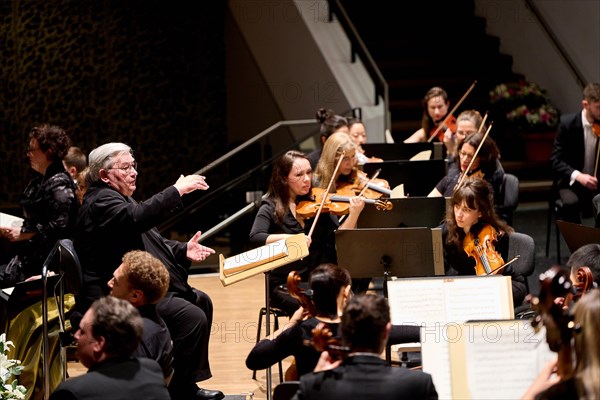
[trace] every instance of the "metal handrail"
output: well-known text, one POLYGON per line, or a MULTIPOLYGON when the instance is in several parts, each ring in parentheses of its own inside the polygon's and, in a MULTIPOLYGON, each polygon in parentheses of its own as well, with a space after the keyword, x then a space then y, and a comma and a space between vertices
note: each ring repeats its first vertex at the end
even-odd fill
MULTIPOLYGON (((229 190, 245 179, 264 167, 275 159, 283 154, 286 150, 280 153, 276 154, 258 166, 247 171, 243 174, 222 185, 202 198, 188 205, 185 212, 173 216, 159 225, 158 230, 163 231, 169 228, 177 222, 182 219, 184 215, 192 213, 200 209, 203 205, 222 193, 229 190)), ((240 145, 194 173, 195 174, 202 175, 206 173, 270 133, 276 129, 283 126, 289 126, 318 125, 315 119, 304 119, 302 120, 294 120, 280 121, 272 125, 240 145)), ((314 135, 316 133, 313 132, 301 138, 291 145, 294 146, 314 135)), ((203 238, 205 238, 205 233, 203 233, 203 238)), ((215 228, 211 228, 211 232, 215 228)))
POLYGON ((583 74, 579 69, 572 58, 568 54, 567 52, 545 18, 544 18, 539 9, 532 0, 525 0, 526 5, 531 11, 538 21, 543 29, 574 75, 579 84, 582 89, 586 86, 587 82, 583 74))
POLYGON ((340 23, 346 34, 351 44, 351 62, 355 62, 357 53, 361 59, 370 77, 373 81, 375 88, 375 105, 379 105, 379 96, 383 97, 384 109, 384 126, 386 130, 391 129, 391 116, 389 110, 389 87, 386 81, 351 20, 346 11, 339 0, 328 0, 329 8, 329 21, 333 21, 333 14, 337 15, 340 23))
POLYGON ((238 153, 250 145, 257 141, 261 139, 268 134, 278 128, 283 126, 316 124, 315 119, 304 119, 302 120, 294 120, 280 121, 271 126, 240 145, 234 149, 225 154, 194 173, 194 174, 201 175, 219 165, 234 155, 238 153))

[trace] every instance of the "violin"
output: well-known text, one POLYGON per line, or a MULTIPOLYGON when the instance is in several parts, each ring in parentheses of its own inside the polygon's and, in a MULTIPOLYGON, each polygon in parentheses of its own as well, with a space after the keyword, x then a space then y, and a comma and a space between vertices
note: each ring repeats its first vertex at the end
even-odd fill
POLYGON ((537 313, 532 322, 532 324, 537 332, 542 324, 546 327, 546 339, 551 350, 558 353, 557 372, 558 376, 563 380, 570 377, 573 373, 573 362, 571 341, 575 325, 571 313, 557 302, 557 298, 564 298, 573 293, 574 289, 565 270, 557 266, 552 267, 552 268, 540 275, 540 293, 538 297, 534 297, 531 301, 532 307, 537 313))
MULTIPOLYGON (((597 138, 600 138, 600 121, 596 120, 594 120, 592 124, 592 131, 597 138)), ((600 146, 597 147, 597 152, 595 165, 594 172, 594 177, 596 177, 596 172, 598 168, 598 165, 600 157, 600 146)))
POLYGON ((450 113, 447 118, 441 121, 441 123, 437 126, 432 128, 429 133, 431 137, 435 137, 438 141, 443 142, 445 131, 450 130, 454 136, 457 126, 456 122, 456 118, 450 113))
POLYGON ((337 187, 341 189, 350 189, 357 195, 362 195, 368 199, 377 199, 385 195, 390 198, 391 193, 390 186, 387 180, 374 177, 370 180, 364 171, 357 170, 357 175, 353 182, 349 183, 342 183, 337 187))
MULTIPOLYGON (((327 212, 334 215, 341 216, 349 213, 350 203, 350 198, 355 197, 355 192, 348 188, 337 189, 339 190, 335 193, 326 194, 326 189, 318 188, 313 187, 307 197, 307 200, 300 201, 296 207, 296 214, 303 218, 314 218, 323 203, 322 212, 327 212)), ((366 204, 371 204, 375 205, 376 209, 382 211, 392 210, 393 204, 386 200, 381 200, 365 198, 364 200, 366 204)))
POLYGON ((301 307, 311 316, 316 316, 316 308, 312 300, 307 292, 302 290, 299 285, 302 280, 300 274, 296 271, 291 271, 288 275, 286 285, 289 293, 292 297, 298 301, 301 307))
POLYGON ((454 133, 456 132, 456 120, 453 114, 462 103, 475 86, 477 82, 476 79, 467 90, 461 98, 453 108, 447 115, 443 122, 437 126, 433 132, 430 132, 430 136, 427 141, 430 142, 437 137, 439 141, 443 142, 443 137, 444 131, 448 129, 447 124, 449 125, 448 121, 451 119, 454 119, 454 128, 450 130, 454 133))
POLYGON ((316 350, 320 352, 327 351, 332 359, 336 360, 343 359, 350 353, 350 348, 341 345, 340 340, 334 337, 328 325, 321 321, 312 331, 312 340, 303 342, 306 346, 311 346, 316 350))
POLYGON ((484 275, 497 274, 505 264, 503 258, 495 249, 495 244, 497 243, 498 233, 495 228, 488 224, 486 224, 479 233, 475 236, 472 232, 468 232, 463 241, 463 249, 468 255, 474 258, 476 262, 475 269, 477 275, 484 275))
POLYGON ((590 268, 586 266, 582 266, 577 269, 575 275, 575 281, 571 283, 573 284, 574 292, 570 292, 567 296, 564 301, 563 306, 568 308, 571 302, 577 302, 579 299, 593 288, 594 288, 594 282, 593 275, 590 268))

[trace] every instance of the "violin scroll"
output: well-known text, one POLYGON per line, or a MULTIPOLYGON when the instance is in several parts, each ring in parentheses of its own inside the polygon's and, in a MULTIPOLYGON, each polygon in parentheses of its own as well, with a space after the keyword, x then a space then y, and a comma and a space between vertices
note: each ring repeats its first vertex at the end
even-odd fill
POLYGON ((305 344, 311 346, 319 352, 328 351, 329 355, 335 360, 343 359, 350 353, 350 349, 346 346, 342 346, 339 339, 335 338, 329 327, 326 323, 320 322, 312 331, 312 340, 308 341, 305 341, 305 344))
POLYGON ((286 286, 290 295, 299 302, 300 306, 304 308, 304 309, 309 315, 314 316, 316 315, 316 309, 312 300, 308 294, 299 287, 301 280, 300 274, 296 271, 291 271, 288 275, 287 282, 286 286))

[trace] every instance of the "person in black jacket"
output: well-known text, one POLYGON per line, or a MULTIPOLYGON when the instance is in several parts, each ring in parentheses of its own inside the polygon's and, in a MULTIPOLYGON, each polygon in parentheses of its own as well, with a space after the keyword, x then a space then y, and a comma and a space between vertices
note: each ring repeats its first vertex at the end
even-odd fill
POLYGON ((581 212, 586 217, 592 216, 592 199, 598 192, 597 166, 598 162, 598 137, 593 133, 592 126, 594 122, 600 125, 600 83, 590 83, 583 90, 582 111, 561 116, 554 144, 551 159, 554 176, 554 184, 558 191, 558 195, 562 203, 561 212, 558 217, 563 220, 575 223, 581 223, 581 212))
POLYGON ((137 250, 125 253, 122 264, 115 271, 112 278, 108 283, 110 290, 110 295, 128 301, 137 308, 143 319, 144 326, 142 339, 137 349, 132 355, 150 358, 158 362, 161 367, 167 384, 169 383, 173 373, 173 349, 170 335, 165 323, 156 311, 156 304, 166 295, 169 285, 169 273, 163 264, 148 252, 137 250))
POLYGON ((30 133, 27 154, 32 168, 35 172, 35 177, 31 180, 20 198, 20 203, 24 219, 22 226, 0 226, 0 238, 5 238, 13 243, 12 249, 16 254, 7 265, 0 267, 0 284, 4 287, 11 286, 29 277, 41 274, 44 262, 58 239, 69 239, 73 237, 78 207, 78 202, 75 195, 75 185, 63 165, 62 161, 70 146, 71 140, 64 130, 57 126, 41 125, 33 128, 30 133))
POLYGON ((361 294, 351 298, 345 306, 341 320, 342 345, 348 349, 347 357, 343 360, 334 360, 329 351, 324 351, 321 355, 314 374, 306 374, 300 378, 299 389, 293 399, 326 399, 330 400, 367 399, 391 400, 396 399, 437 399, 438 395, 430 375, 421 371, 390 367, 380 357, 391 329, 389 305, 386 299, 381 296, 370 294, 361 294))
POLYGON ((131 197, 136 188, 137 166, 130 147, 122 143, 108 143, 97 148, 89 154, 88 188, 78 216, 74 244, 82 265, 84 284, 76 299, 76 309, 71 318, 73 326, 77 326, 78 318, 89 306, 92 301, 109 293, 108 282, 119 265, 124 254, 132 250, 145 250, 157 258, 166 266, 170 276, 169 293, 157 304, 157 311, 167 325, 173 341, 174 366, 175 372, 170 385, 171 396, 177 398, 219 399, 225 396, 219 391, 200 389, 195 383, 212 377, 208 357, 208 345, 213 309, 212 302, 207 294, 191 287, 187 281, 191 261, 202 261, 215 251, 198 243, 201 232, 197 232, 187 243, 167 239, 161 236, 155 226, 183 208, 182 196, 196 190, 204 190, 208 188, 204 177, 197 175, 181 176, 176 183, 140 204, 131 197))
POLYGON ((156 361, 146 358, 135 358, 131 355, 140 343, 143 329, 143 322, 137 310, 127 301, 108 296, 93 303, 84 316, 75 335, 78 355, 81 362, 89 370, 86 374, 72 378, 60 384, 50 396, 51 400, 98 400, 102 399, 123 400, 135 399, 154 400, 167 400, 171 398, 165 386, 162 372, 156 361))

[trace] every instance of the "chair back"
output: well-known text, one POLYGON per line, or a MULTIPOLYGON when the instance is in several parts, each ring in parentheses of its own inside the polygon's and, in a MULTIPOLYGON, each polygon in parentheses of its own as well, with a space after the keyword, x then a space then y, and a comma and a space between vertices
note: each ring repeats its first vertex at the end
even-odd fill
POLYGON ((75 295, 79 293, 83 283, 82 268, 78 257, 75 251, 72 240, 68 239, 63 239, 59 241, 60 267, 60 273, 63 274, 63 278, 65 293, 71 293, 75 295))
POLYGON ((526 234, 517 232, 514 232, 509 235, 508 260, 510 260, 517 255, 521 257, 513 263, 513 270, 518 274, 523 276, 527 285, 527 290, 530 291, 527 282, 527 278, 533 273, 535 266, 535 244, 532 237, 526 234))
POLYGON ((299 387, 299 381, 285 381, 275 386, 273 393, 272 400, 290 400, 294 396, 297 391, 299 387))
POLYGON ((501 217, 505 219, 508 224, 512 226, 512 216, 518 205, 519 199, 519 180, 514 174, 505 173, 503 177, 503 181, 500 188, 500 198, 503 203, 498 205, 498 211, 501 217))

